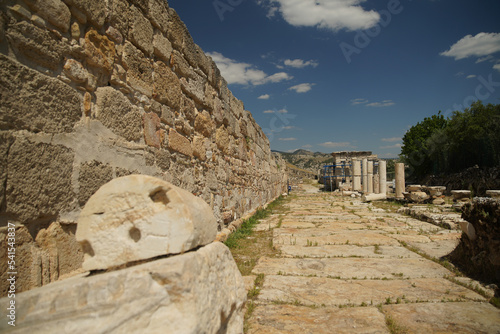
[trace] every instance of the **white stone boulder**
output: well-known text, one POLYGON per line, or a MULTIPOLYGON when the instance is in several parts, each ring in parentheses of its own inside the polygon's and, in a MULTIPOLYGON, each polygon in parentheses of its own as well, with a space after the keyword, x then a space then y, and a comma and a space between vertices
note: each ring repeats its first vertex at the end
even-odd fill
MULTIPOLYGON (((225 245, 216 242, 191 252, 158 260, 120 270, 95 275, 88 277, 75 277, 49 284, 40 288, 16 294, 16 327, 10 326, 4 318, 0 323, 0 333, 34 333, 43 334, 66 333, 135 334, 146 333, 150 334, 163 333, 190 334, 243 333, 244 304, 246 299, 246 292, 243 279, 229 250, 225 245)), ((0 299, 0 305, 8 305, 9 301, 8 296, 0 299)))
POLYGON ((183 253, 214 241, 217 233, 217 223, 210 207, 200 198, 165 181, 147 175, 131 175, 115 179, 102 186, 87 202, 78 219, 76 238, 82 246, 84 253, 83 270, 107 269, 140 260, 148 259, 162 255, 183 253))

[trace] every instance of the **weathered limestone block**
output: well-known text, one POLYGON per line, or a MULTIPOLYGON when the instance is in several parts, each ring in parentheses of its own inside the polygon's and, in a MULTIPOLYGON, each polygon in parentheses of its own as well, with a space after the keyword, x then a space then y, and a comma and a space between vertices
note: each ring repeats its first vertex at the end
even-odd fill
POLYGON ((419 191, 415 191, 417 192, 411 192, 409 195, 409 199, 414 202, 419 203, 421 203, 427 200, 429 197, 425 192, 419 191))
POLYGON ((126 41, 123 54, 123 64, 127 72, 127 80, 129 85, 143 94, 149 97, 152 97, 153 81, 153 67, 149 60, 145 57, 143 53, 129 42, 126 41))
POLYGON ((99 87, 96 92, 96 118, 117 135, 121 136, 129 141, 137 141, 141 138, 142 130, 142 125, 141 114, 138 109, 138 108, 131 104, 129 100, 121 92, 116 90, 112 87, 99 87))
POLYGON ((424 191, 426 191, 430 196, 437 197, 442 196, 445 191, 446 191, 446 187, 444 186, 426 186, 428 187, 424 187, 424 191))
POLYGON ((75 198, 72 188, 71 183, 74 154, 71 150, 62 146, 39 143, 33 143, 23 137, 18 137, 10 148, 8 160, 6 195, 6 213, 11 215, 24 222, 36 220, 40 218, 57 217, 61 211, 68 209, 69 205, 75 198))
POLYGON ((170 63, 170 67, 180 76, 178 77, 190 78, 194 76, 195 75, 194 71, 187 62, 179 51, 175 50, 173 50, 171 56, 170 63))
POLYGON ((88 79, 88 73, 81 63, 73 59, 68 59, 65 64, 63 68, 64 72, 66 75, 68 77, 72 80, 77 83, 85 83, 88 79))
POLYGON ((10 147, 14 141, 14 137, 13 137, 12 133, 5 131, 0 131, 0 209, 4 207, 5 203, 5 185, 7 178, 8 158, 8 154, 10 147))
POLYGON ((152 146, 157 148, 161 148, 161 140, 158 131, 160 128, 161 121, 157 114, 150 112, 152 113, 147 113, 143 115, 144 133, 144 138, 147 145, 152 146))
POLYGON ((190 124, 187 120, 182 118, 179 118, 175 120, 175 127, 176 131, 180 132, 189 137, 193 134, 194 129, 192 128, 190 124))
POLYGON ((113 179, 113 168, 108 165, 104 165, 99 162, 95 161, 90 161, 92 162, 87 162, 80 165, 78 181, 79 185, 78 201, 81 206, 84 206, 88 200, 100 187, 113 179))
POLYGON ((175 114, 172 110, 172 109, 165 105, 161 105, 161 111, 160 118, 161 122, 162 122, 170 126, 174 125, 175 118, 175 114))
POLYGON ((366 194, 362 196, 362 200, 363 202, 367 202, 381 200, 386 200, 387 197, 386 194, 376 194, 372 193, 370 194, 366 194))
POLYGON ((172 46, 169 40, 162 35, 163 34, 158 34, 158 33, 154 35, 153 40, 154 55, 164 62, 168 63, 170 62, 170 58, 173 50, 172 46))
POLYGON ((169 18, 167 32, 167 36, 177 50, 182 50, 182 46, 185 38, 190 35, 185 25, 180 18, 176 12, 173 8, 169 8, 169 18))
POLYGON ((75 238, 76 224, 66 225, 62 225, 57 222, 53 222, 48 228, 40 230, 36 237, 36 245, 42 250, 47 252, 49 256, 49 271, 50 281, 55 281, 61 276, 72 272, 79 269, 83 262, 83 253, 79 244, 75 238))
POLYGON ((421 192, 422 190, 422 186, 420 185, 408 185, 406 188, 406 192, 421 192))
POLYGON ((179 79, 176 75, 165 63, 159 61, 154 64, 153 89, 153 98, 159 102, 167 104, 176 110, 180 109, 180 105, 182 96, 181 83, 179 79))
POLYGON ((127 0, 109 0, 108 6, 110 10, 108 19, 110 25, 118 30, 124 38, 128 36, 129 26, 129 22, 132 16, 131 11, 129 4, 127 0))
POLYGON ((137 47, 143 51, 146 55, 150 56, 153 52, 153 28, 150 23, 142 14, 142 12, 132 5, 131 10, 132 18, 131 23, 131 27, 129 31, 129 40, 137 47))
POLYGON ((114 42, 118 44, 122 44, 123 40, 123 36, 118 29, 114 28, 113 26, 109 26, 107 30, 106 31, 106 35, 114 42))
POLYGON ((168 144, 170 149, 190 157, 193 155, 193 150, 191 144, 191 143, 188 138, 185 137, 180 134, 175 130, 171 128, 169 129, 168 144))
POLYGON ((216 144, 217 146, 223 153, 228 154, 230 153, 230 137, 225 127, 221 127, 217 129, 216 134, 216 144))
POLYGON ((198 113, 198 111, 195 106, 195 104, 193 100, 185 96, 183 96, 181 106, 181 111, 182 113, 189 122, 194 122, 196 117, 198 113))
POLYGON ((207 158, 206 153, 208 145, 208 141, 209 140, 204 137, 200 136, 195 136, 193 140, 193 155, 204 162, 207 158))
MULTIPOLYGON (((16 226, 16 259, 23 259, 23 261, 16 261, 17 278, 16 283, 16 292, 26 291, 35 287, 41 286, 42 282, 40 273, 41 269, 40 253, 33 241, 33 239, 28 230, 25 226, 19 225, 21 226, 16 226)), ((0 247, 0 296, 6 296, 9 289, 9 285, 7 279, 10 276, 6 273, 9 272, 8 267, 7 246, 6 248, 7 243, 8 233, 6 229, 3 229, 0 233, 0 239, 2 247, 0 247)))
POLYGON ((151 21, 151 23, 163 33, 166 33, 168 26, 168 20, 169 16, 168 9, 168 5, 165 1, 161 0, 150 0, 148 4, 149 6, 148 17, 151 21))
POLYGON ((106 71, 109 75, 113 69, 114 60, 116 53, 115 48, 113 42, 109 40, 107 36, 100 35, 96 30, 90 29, 85 35, 85 54, 87 58, 87 62, 90 66, 94 66, 101 69, 106 71))
POLYGON ((486 195, 492 198, 500 198, 500 190, 487 190, 486 193, 486 195))
MULTIPOLYGON (((16 322, 16 327, 9 326, 5 320, 0 323, 0 332, 14 331, 44 333, 90 332, 95 333, 177 333, 181 334, 208 333, 243 333, 243 325, 244 305, 246 298, 244 283, 230 252, 225 245, 217 242, 201 248, 197 251, 144 264, 125 269, 88 277, 71 278, 45 287, 17 295, 15 301, 24 306, 17 310, 17 315, 22 321, 16 322)), ((0 301, 4 306, 8 300, 4 297, 0 301)))
POLYGON ((10 26, 7 31, 7 36, 16 53, 22 55, 31 61, 46 68, 54 70, 59 66, 67 49, 60 41, 47 31, 29 23, 22 21, 10 26))
POLYGON ((132 175, 115 179, 100 188, 89 200, 80 214, 75 238, 82 244, 85 254, 83 266, 84 270, 106 269, 135 261, 147 259, 162 255, 182 253, 212 242, 215 238, 217 230, 216 223, 210 208, 203 200, 182 189, 176 187, 165 181, 145 175, 132 175))
POLYGON ((107 9, 107 3, 100 0, 69 0, 71 1, 66 0, 66 2, 70 2, 74 6, 80 11, 85 14, 88 20, 97 28, 101 28, 103 25, 108 14, 107 9))
POLYGON ((28 5, 32 8, 42 17, 51 23, 51 24, 65 32, 69 30, 71 15, 69 8, 60 0, 37 0, 33 1, 27 1, 28 5))
POLYGON ((476 239, 476 235, 474 226, 470 223, 464 220, 463 220, 459 222, 460 228, 467 236, 468 237, 470 241, 474 241, 476 239))
POLYGON ((194 127, 195 125, 195 130, 200 133, 204 136, 208 138, 210 138, 215 130, 215 125, 212 120, 209 113, 208 112, 204 110, 204 111, 199 113, 196 117, 194 127))

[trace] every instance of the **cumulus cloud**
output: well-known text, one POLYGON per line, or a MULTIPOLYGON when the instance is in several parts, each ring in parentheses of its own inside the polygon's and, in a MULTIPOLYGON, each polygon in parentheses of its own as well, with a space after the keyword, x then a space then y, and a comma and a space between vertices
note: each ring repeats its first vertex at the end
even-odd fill
POLYGON ((207 53, 214 61, 217 65, 222 75, 226 80, 230 84, 253 85, 260 85, 268 83, 275 83, 292 79, 293 77, 284 72, 276 73, 272 75, 268 75, 263 71, 250 64, 238 62, 224 56, 218 52, 214 52, 210 53, 207 53))
POLYGON ((289 90, 293 90, 297 93, 305 93, 311 90, 313 85, 316 85, 312 83, 304 83, 302 84, 296 85, 289 88, 289 90))
POLYGON ((349 142, 326 142, 318 144, 323 147, 329 148, 333 148, 350 147, 351 145, 351 143, 349 142))
POLYGON ((263 100, 267 100, 271 97, 270 96, 269 94, 265 94, 260 96, 257 98, 263 100))
POLYGON ((477 57, 482 57, 490 55, 500 51, 500 33, 487 33, 481 32, 475 36, 467 35, 451 46, 449 50, 439 53, 443 56, 453 57, 457 60, 467 58, 472 56, 477 57))
POLYGON ((351 100, 351 104, 353 105, 364 104, 369 102, 368 100, 360 98, 355 99, 351 100))
POLYGON ((297 139, 298 138, 291 137, 289 138, 279 138, 280 141, 296 141, 297 139))
POLYGON ((303 68, 309 66, 313 67, 317 67, 319 64, 318 62, 313 60, 305 61, 301 59, 296 59, 292 60, 290 59, 286 59, 284 62, 285 65, 288 66, 296 68, 303 68))
POLYGON ((291 25, 298 27, 316 27, 336 31, 344 29, 353 31, 358 30, 367 29, 376 25, 380 21, 380 16, 376 11, 372 10, 367 11, 359 5, 366 0, 260 0, 259 3, 268 8, 268 17, 274 17, 276 13, 280 13, 284 20, 291 25))

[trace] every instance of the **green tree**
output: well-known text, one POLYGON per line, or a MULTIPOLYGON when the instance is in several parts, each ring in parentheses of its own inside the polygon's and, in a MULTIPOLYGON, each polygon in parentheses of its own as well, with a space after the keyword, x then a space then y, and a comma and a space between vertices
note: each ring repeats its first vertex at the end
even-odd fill
POLYGON ((439 111, 438 115, 434 115, 425 119, 409 129, 403 137, 403 143, 401 151, 401 159, 410 166, 410 177, 419 179, 435 170, 440 167, 430 157, 440 150, 444 140, 435 136, 439 133, 447 126, 447 121, 439 111))

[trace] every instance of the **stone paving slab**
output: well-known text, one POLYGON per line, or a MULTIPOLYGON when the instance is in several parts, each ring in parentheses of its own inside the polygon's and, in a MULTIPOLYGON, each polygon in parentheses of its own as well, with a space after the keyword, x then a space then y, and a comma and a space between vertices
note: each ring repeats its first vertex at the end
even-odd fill
POLYGON ((376 307, 365 307, 338 309, 339 308, 323 308, 313 309, 308 307, 287 305, 258 305, 254 311, 250 324, 249 334, 283 333, 310 334, 308 333, 321 334, 350 334, 354 333, 365 334, 386 334, 390 333, 385 324, 385 317, 376 307))
POLYGON ((383 307, 383 311, 388 315, 399 325, 405 328, 411 333, 419 334, 438 333, 456 333, 465 334, 492 333, 496 334, 500 333, 500 310, 488 303, 472 302, 459 302, 455 303, 425 303, 394 305, 388 305, 383 307))
POLYGON ((422 258, 418 259, 365 258, 329 258, 315 259, 305 258, 301 259, 291 258, 275 258, 261 257, 251 273, 257 274, 262 273, 266 275, 275 275, 279 273, 290 275, 300 275, 304 276, 315 275, 319 277, 326 277, 328 276, 349 279, 353 277, 364 278, 393 278, 392 273, 401 273, 403 278, 441 278, 446 275, 453 276, 453 273, 441 266, 431 261, 422 258))
POLYGON ((307 247, 298 245, 275 245, 276 248, 281 251, 281 256, 286 257, 354 257, 377 258, 421 258, 421 256, 402 247, 392 246, 379 246, 377 249, 373 246, 340 245, 327 245, 307 247))
POLYGON ((288 221, 283 221, 281 225, 281 228, 315 228, 315 224, 311 223, 313 222, 294 221, 286 220, 288 221))
POLYGON ((422 279, 360 280, 343 280, 320 277, 310 277, 267 275, 257 301, 262 303, 279 302, 295 303, 299 302, 304 305, 331 306, 351 305, 358 306, 375 305, 387 303, 431 302, 450 301, 486 301, 482 296, 468 289, 442 278, 422 279))
POLYGON ((337 233, 332 233, 329 235, 312 236, 306 229, 305 231, 287 235, 281 235, 273 236, 273 245, 279 245, 292 244, 305 246, 311 243, 314 245, 339 245, 343 244, 350 245, 379 245, 398 246, 401 244, 395 239, 376 231, 345 231, 337 233))
POLYGON ((440 258, 449 254, 455 249, 459 242, 459 240, 442 240, 438 242, 418 243, 420 242, 409 242, 408 244, 416 248, 430 256, 437 258, 440 258))

